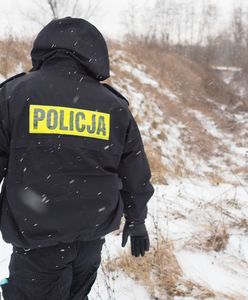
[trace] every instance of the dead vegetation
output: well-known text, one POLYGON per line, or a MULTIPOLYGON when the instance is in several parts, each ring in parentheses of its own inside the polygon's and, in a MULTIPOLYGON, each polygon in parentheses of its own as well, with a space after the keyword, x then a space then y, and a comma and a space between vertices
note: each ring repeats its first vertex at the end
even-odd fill
MULTIPOLYGON (((189 153, 193 153, 206 160, 217 154, 213 151, 218 147, 221 156, 226 150, 225 146, 221 149, 222 145, 218 145, 218 140, 213 138, 208 132, 204 131, 200 122, 188 113, 188 109, 194 109, 214 120, 218 126, 226 132, 236 133, 239 138, 238 127, 221 117, 217 110, 219 105, 224 104, 230 105, 227 111, 231 111, 231 107, 237 100, 231 92, 209 70, 205 70, 193 62, 176 54, 161 52, 159 48, 143 49, 134 44, 125 47, 117 43, 111 42, 110 47, 111 58, 118 51, 124 51, 129 54, 124 57, 126 61, 135 66, 141 64, 147 67, 146 71, 159 81, 160 86, 168 88, 180 98, 180 102, 174 101, 157 89, 150 90, 150 86, 144 86, 128 72, 123 71, 115 65, 112 69, 118 78, 124 79, 119 84, 126 91, 131 79, 133 85, 153 101, 157 102, 164 114, 164 123, 168 122, 170 118, 185 125, 185 129, 182 129, 181 143, 189 148, 189 153), (206 103, 206 97, 211 97, 212 101, 206 103)), ((219 299, 235 299, 230 296, 218 294, 210 289, 190 280, 186 279, 176 257, 173 242, 158 234, 156 238, 156 244, 144 258, 136 259, 126 253, 113 260, 107 260, 103 269, 105 271, 106 285, 111 292, 112 287, 108 280, 113 270, 121 270, 140 282, 148 289, 154 299, 164 300, 166 294, 170 300, 177 296, 188 297, 194 297, 198 299, 214 298, 219 299)), ((181 155, 180 150, 175 153, 175 157, 166 157, 173 162, 169 165, 165 165, 161 149, 155 143, 157 139, 168 142, 167 132, 161 131, 158 137, 150 136, 151 142, 144 143, 151 169, 153 183, 166 184, 166 177, 178 178, 189 177, 195 175, 193 171, 187 170, 184 160, 181 155)), ((31 68, 29 54, 31 47, 31 43, 17 40, 11 37, 0 42, 0 74, 6 77, 17 70, 18 66, 26 71, 31 68)), ((196 235, 184 245, 186 249, 195 250, 220 252, 226 249, 229 239, 229 228, 222 222, 212 222, 201 232, 196 235)), ((213 172, 206 172, 206 178, 215 186, 226 182, 222 177, 220 169, 213 172)), ((246 219, 233 219, 230 225, 248 232, 248 223, 246 219)), ((202 210, 216 209, 229 218, 229 212, 208 202, 202 210)), ((235 168, 235 173, 246 174, 246 167, 235 168)), ((152 119, 151 128, 159 130, 159 123, 152 119)), ((175 218, 188 218, 180 212, 175 212, 175 218)), ((137 116, 137 123, 142 124, 143 120, 137 116)), ((119 63, 119 59, 115 58, 111 61, 119 63)))
POLYGON ((231 225, 235 228, 237 228, 243 230, 243 231, 246 235, 248 232, 248 220, 244 218, 240 218, 242 219, 238 219, 233 222, 232 223, 231 225))
POLYGON ((161 151, 150 144, 145 144, 145 149, 149 163, 151 169, 152 177, 152 181, 153 183, 162 184, 166 184, 166 176, 167 172, 166 167, 163 162, 162 160, 162 156, 161 151))
POLYGON ((158 244, 157 248, 153 248, 150 252, 148 252, 144 258, 134 258, 128 254, 123 255, 112 261, 110 261, 108 266, 110 270, 120 269, 127 273, 130 277, 141 282, 145 286, 149 289, 153 297, 156 297, 157 290, 159 290, 159 294, 164 296, 168 295, 172 296, 176 294, 177 283, 179 278, 182 274, 182 272, 174 254, 173 249, 173 245, 170 241, 162 239, 158 244))
POLYGON ((151 74, 170 89, 175 92, 180 92, 182 98, 186 101, 195 100, 195 96, 199 100, 199 104, 207 98, 211 98, 215 100, 215 102, 231 105, 237 103, 237 97, 223 82, 215 73, 212 69, 207 66, 202 66, 174 52, 167 51, 158 44, 154 43, 143 45, 134 41, 131 43, 127 44, 126 49, 127 52, 132 54, 136 59, 136 63, 143 64, 149 66, 149 73, 151 74))
POLYGON ((0 41, 0 74, 6 78, 17 72, 25 71, 27 72, 31 67, 31 63, 30 59, 29 54, 31 50, 31 41, 27 41, 19 40, 10 35, 5 39, 0 41))
POLYGON ((147 254, 145 259, 140 258, 136 259, 128 254, 122 256, 115 260, 111 262, 109 267, 113 270, 120 268, 125 272, 131 277, 136 280, 138 280, 151 291, 154 297, 157 289, 159 289, 161 295, 165 295, 167 294, 171 295, 175 294, 176 286, 179 276, 181 276, 181 270, 173 253, 172 244, 165 240, 158 248, 153 250, 147 254))
MULTIPOLYGON (((242 132, 240 126, 231 116, 235 113, 241 112, 236 104, 243 100, 233 93, 232 89, 227 86, 211 68, 196 63, 180 55, 166 51, 155 44, 147 45, 145 47, 133 41, 124 46, 114 42, 110 43, 110 52, 112 64, 112 69, 115 75, 113 81, 119 85, 124 90, 128 90, 131 82, 137 92, 141 91, 147 99, 156 103, 164 113, 164 123, 168 125, 170 120, 183 125, 186 127, 180 129, 182 149, 190 153, 190 157, 198 158, 208 163, 211 171, 205 171, 203 175, 215 185, 227 182, 230 183, 229 179, 223 178, 223 170, 228 169, 231 164, 238 173, 240 171, 234 159, 226 155, 230 150, 226 143, 223 143, 224 138, 232 135, 233 138, 232 142, 238 144, 243 140, 241 136, 242 132), (158 81, 159 88, 155 88, 141 83, 133 74, 121 68, 122 63, 131 65, 135 68, 142 69, 152 78, 158 81), (221 160, 223 156, 223 169, 214 164, 217 158, 221 160), (164 88, 175 94, 178 99, 172 99, 169 94, 163 92, 164 88), (216 127, 216 132, 223 135, 223 140, 213 134, 216 127), (209 124, 212 124, 212 132, 209 124)), ((184 158, 179 154, 176 158, 168 157, 173 159, 173 167, 166 165, 165 171, 172 177, 176 174, 180 177, 194 173, 199 176, 198 170, 192 170, 186 167, 184 158)), ((167 135, 156 122, 155 118, 151 122, 151 127, 161 132, 161 138, 165 141, 165 145, 170 142, 167 135)), ((150 137, 155 143, 158 136, 154 137, 150 132, 150 137)), ((245 147, 243 142, 238 146, 245 147)), ((131 103, 136 99, 129 99, 131 103)), ((232 182, 236 182, 234 176, 231 176, 234 178, 232 182)), ((140 120, 141 125, 144 120, 140 120)))
POLYGON ((159 235, 156 245, 148 252, 144 258, 133 258, 130 254, 126 253, 113 260, 109 260, 103 264, 105 271, 110 273, 120 269, 133 279, 139 282, 149 290, 152 299, 162 300, 167 299, 173 299, 177 296, 186 297, 194 297, 197 299, 208 299, 210 298, 221 299, 217 297, 225 297, 225 299, 235 299, 230 296, 217 293, 209 288, 205 287, 200 284, 188 279, 184 278, 183 272, 176 258, 173 242, 160 236, 159 235))
POLYGON ((225 250, 229 240, 229 234, 227 229, 226 226, 216 226, 211 228, 210 234, 205 243, 205 245, 204 245, 206 250, 210 251, 215 250, 213 251, 219 252, 225 250))
POLYGON ((215 186, 217 186, 223 183, 227 183, 227 181, 223 179, 221 175, 223 174, 218 174, 217 170, 213 172, 206 172, 206 176, 211 184, 215 186))
POLYGON ((194 250, 198 249, 202 251, 207 252, 213 251, 220 252, 225 250, 229 241, 229 237, 230 237, 229 233, 228 226, 220 222, 209 220, 209 221, 208 225, 205 225, 205 228, 198 232, 189 240, 184 243, 184 245, 185 249, 194 250))
MULTIPOLYGON (((222 114, 218 107, 223 104, 227 104, 227 111, 230 112, 232 107, 239 100, 224 84, 215 73, 208 68, 205 68, 186 58, 170 51, 166 51, 156 44, 149 44, 146 48, 134 41, 122 45, 114 41, 109 41, 110 57, 112 70, 116 76, 119 87, 127 91, 131 81, 137 91, 142 92, 149 101, 155 101, 164 114, 164 121, 165 125, 169 119, 182 124, 186 127, 181 129, 181 136, 180 136, 182 147, 197 157, 207 161, 216 156, 218 151, 220 156, 224 153, 228 151, 227 147, 204 128, 199 119, 198 119, 188 111, 195 111, 199 112, 214 122, 219 129, 226 133, 232 133, 239 140, 241 129, 222 114), (151 88, 151 86, 143 84, 129 72, 125 71, 120 68, 122 61, 133 66, 145 66, 144 71, 158 81, 159 88, 151 88), (179 101, 173 100, 169 96, 162 92, 164 88, 168 89, 178 97, 179 101), (122 52, 125 54, 116 55, 122 52)), ((27 71, 31 68, 31 64, 29 55, 32 43, 28 41, 22 41, 10 36, 4 40, 0 41, 0 74, 6 77, 22 70, 27 71)), ((171 165, 164 165, 159 147, 147 146, 148 158, 151 165, 154 179, 154 183, 163 183, 164 179, 167 175, 179 177, 188 176, 198 170, 190 170, 186 168, 184 159, 180 153, 174 158, 166 157, 167 160, 173 160, 171 165)), ((170 142, 167 136, 167 132, 160 130, 160 125, 154 118, 151 122, 151 128, 161 132, 155 136, 149 131, 151 141, 163 140, 165 144, 170 142)), ((207 178, 217 185, 223 182, 221 170, 214 171, 216 167, 210 165, 214 172, 205 172, 207 178)), ((232 167, 239 173, 244 170, 235 165, 232 167)), ((141 125, 144 121, 137 116, 137 122, 141 125)), ((148 112, 144 109, 144 113, 147 117, 148 112)), ((129 99, 131 103, 136 99, 129 99)), ((114 80, 109 79, 110 83, 114 80)))

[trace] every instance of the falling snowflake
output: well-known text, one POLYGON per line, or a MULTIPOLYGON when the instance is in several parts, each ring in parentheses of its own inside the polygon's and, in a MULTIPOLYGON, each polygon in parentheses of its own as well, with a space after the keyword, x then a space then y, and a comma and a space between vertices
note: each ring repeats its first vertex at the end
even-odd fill
POLYGON ((97 212, 101 212, 105 210, 106 208, 107 207, 103 207, 97 210, 99 211, 97 212))

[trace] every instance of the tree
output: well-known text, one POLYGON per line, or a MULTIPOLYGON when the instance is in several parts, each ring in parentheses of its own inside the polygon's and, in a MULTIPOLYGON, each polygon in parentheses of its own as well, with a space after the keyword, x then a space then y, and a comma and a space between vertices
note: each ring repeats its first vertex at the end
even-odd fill
POLYGON ((32 14, 24 13, 30 20, 37 23, 42 26, 48 23, 51 19, 55 19, 64 17, 68 16, 75 17, 80 17, 88 20, 97 15, 100 6, 100 2, 96 0, 86 0, 82 1, 78 0, 46 0, 42 1, 36 0, 33 3, 33 7, 32 14))
POLYGON ((247 15, 243 7, 242 6, 238 6, 233 10, 232 22, 231 27, 232 25, 232 37, 234 44, 233 55, 233 59, 236 65, 238 65, 241 67, 246 67, 247 69, 248 61, 247 57, 248 45, 248 38, 247 31, 248 27, 247 20, 247 15))

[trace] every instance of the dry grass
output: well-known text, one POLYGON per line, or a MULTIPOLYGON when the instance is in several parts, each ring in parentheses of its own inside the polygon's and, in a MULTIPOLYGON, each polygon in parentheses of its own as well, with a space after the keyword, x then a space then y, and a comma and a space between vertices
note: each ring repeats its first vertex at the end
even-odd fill
POLYGON ((119 270, 125 272, 128 276, 142 284, 151 293, 151 299, 163 300, 166 299, 173 299, 177 296, 186 297, 194 297, 197 299, 207 299, 211 298, 220 299, 235 299, 230 296, 218 294, 209 288, 205 287, 200 284, 184 278, 183 272, 174 253, 174 247, 172 241, 159 236, 156 247, 152 248, 150 252, 146 253, 145 257, 134 258, 129 254, 125 253, 125 254, 113 260, 106 261, 104 267, 109 273, 119 270))
POLYGON ((219 186, 217 185, 227 183, 226 180, 224 180, 221 176, 221 175, 216 172, 207 172, 205 173, 206 177, 211 184, 215 186, 219 186))
POLYGON ((158 243, 158 247, 153 249, 149 252, 148 252, 144 258, 135 258, 128 254, 126 254, 110 262, 109 263, 112 270, 120 269, 127 273, 132 278, 139 281, 150 291, 154 298, 157 290, 158 290, 160 295, 165 295, 167 294, 171 296, 176 295, 177 291, 177 283, 181 275, 182 277, 182 272, 179 265, 173 252, 173 243, 167 240, 164 240, 160 243, 158 243))
MULTIPOLYGON (((183 103, 185 109, 181 108, 179 103, 175 101, 171 101, 169 97, 161 93, 160 89, 153 89, 148 85, 144 85, 134 76, 130 72, 124 71, 120 68, 120 61, 113 63, 112 68, 117 77, 126 80, 121 80, 120 84, 123 89, 128 89, 129 83, 127 79, 131 80, 133 85, 137 91, 142 91, 146 98, 156 102, 164 113, 164 122, 168 122, 171 118, 176 121, 187 125, 185 132, 182 131, 182 144, 191 146, 193 152, 207 160, 214 151, 215 147, 214 143, 208 143, 212 137, 206 132, 202 132, 202 124, 195 118, 188 114, 187 109, 192 109, 195 104, 195 96, 203 98, 201 84, 197 87, 198 83, 203 75, 199 68, 192 63, 183 58, 181 58, 177 55, 165 53, 161 58, 161 53, 156 53, 156 59, 153 55, 155 50, 150 53, 143 53, 142 47, 137 55, 132 49, 114 45, 118 49, 130 54, 124 60, 134 66, 141 64, 145 65, 149 74, 160 82, 161 86, 168 88, 173 92, 180 93, 180 99, 183 103), (166 70, 165 75, 158 74, 159 70, 166 70), (159 65, 157 59, 161 59, 159 65), (188 84, 184 86, 186 80, 188 84), (190 100, 193 96, 194 100, 190 100), (194 72, 198 73, 196 76, 194 72)), ((181 168, 184 163, 180 161, 175 173, 179 174, 185 171, 181 168)), ((151 126, 159 131, 159 126, 154 119, 151 126)), ((167 136, 161 131, 161 138, 167 142, 167 136)), ((111 54, 114 60, 116 51, 112 49, 111 54)), ((201 109, 205 108, 206 103, 199 108, 201 109)), ((201 102, 197 101, 199 107, 201 102)), ((132 102, 136 99, 130 99, 132 102)), ((124 59, 121 56, 120 60, 124 59)))
POLYGON ((152 147, 154 146, 150 144, 146 144, 144 145, 145 149, 151 170, 152 176, 152 182, 154 183, 161 184, 165 184, 167 183, 165 178, 167 173, 166 166, 163 164, 162 159, 161 151, 159 149, 152 147))
POLYGON ((174 52, 165 49, 156 44, 151 44, 145 45, 139 42, 132 41, 132 42, 124 44, 128 53, 132 53, 136 58, 136 62, 149 66, 149 73, 162 82, 173 91, 179 91, 184 101, 190 101, 195 98, 197 98, 199 102, 205 101, 206 98, 210 98, 214 99, 216 103, 228 104, 230 109, 240 100, 232 91, 217 75, 212 69, 205 65, 201 65, 174 52))
MULTIPOLYGON (((237 137, 238 142, 242 130, 219 109, 222 104, 227 104, 226 111, 232 114, 233 108, 240 99, 232 93, 231 89, 222 82, 217 74, 210 69, 199 65, 177 54, 169 52, 154 46, 144 48, 142 45, 131 42, 124 46, 117 43, 110 43, 110 52, 112 59, 112 68, 117 78, 121 78, 120 85, 124 90, 129 88, 130 80, 137 91, 142 91, 146 98, 157 103, 165 115, 164 122, 171 120, 185 125, 185 129, 181 130, 182 147, 187 147, 189 151, 205 161, 209 161, 212 157, 216 157, 218 152, 221 155, 229 150, 227 146, 223 144, 221 139, 214 137, 211 132, 203 128, 202 122, 188 111, 198 111, 208 119, 214 122, 217 128, 225 134, 230 133, 237 137), (123 60, 135 67, 145 66, 145 71, 153 78, 157 80, 161 88, 165 87, 178 96, 179 101, 174 101, 160 90, 147 85, 142 84, 134 75, 119 68, 123 60), (115 55, 118 50, 123 52, 119 55, 115 55)), ((215 174, 209 176, 212 183, 217 185, 224 182, 221 175, 216 170, 215 174)), ((187 170, 183 170, 183 165, 181 162, 177 164, 179 167, 176 173, 184 173, 188 174, 187 170)), ((154 115, 154 120, 150 125, 159 131, 159 124, 156 123, 154 115)), ((161 139, 167 141, 166 134, 161 133, 161 139)), ((214 170, 217 166, 210 166, 214 170)), ((135 101, 135 99, 130 99, 130 101, 135 101)), ((233 164, 233 160, 229 163, 233 164)))
MULTIPOLYGON (((212 137, 208 132, 203 131, 202 124, 188 113, 188 109, 196 109, 216 122, 217 126, 227 132, 238 133, 239 128, 234 124, 230 123, 225 117, 221 118, 216 111, 220 104, 228 104, 228 112, 237 100, 227 87, 223 85, 214 73, 179 55, 165 52, 158 48, 145 48, 132 42, 125 46, 112 41, 110 45, 110 54, 112 58, 117 50, 124 50, 127 54, 125 60, 134 66, 141 64, 146 65, 148 74, 159 81, 161 88, 166 87, 179 96, 180 102, 173 101, 166 95, 157 90, 143 84, 136 78, 112 63, 118 62, 111 58, 112 70, 120 80, 120 86, 127 91, 131 80, 134 87, 148 98, 157 103, 165 115, 165 122, 171 120, 187 125, 181 137, 182 145, 187 145, 192 153, 196 154, 207 161, 213 154, 216 146, 220 147, 217 140, 212 137), (214 102, 205 102, 209 96, 214 102)), ((156 239, 156 244, 144 258, 134 258, 126 253, 114 260, 109 259, 106 263, 106 278, 110 277, 113 270, 121 270, 140 282, 149 290, 153 298, 164 300, 167 294, 169 300, 176 296, 191 297, 202 299, 214 298, 219 299, 235 299, 230 296, 217 294, 212 290, 184 278, 183 272, 176 258, 173 242, 158 235, 156 239)), ((154 146, 157 138, 168 142, 166 134, 162 130, 158 137, 151 137, 152 143, 145 143, 145 148, 151 168, 153 183, 165 184, 167 175, 174 178, 189 177, 194 174, 186 170, 185 163, 180 154, 176 152, 175 157, 171 158, 172 165, 164 165, 160 148, 154 146)), ((0 41, 0 74, 6 77, 15 71, 20 63, 27 72, 31 67, 30 56, 31 42, 17 40, 10 36, 4 40, 0 41)), ((191 249, 199 249, 205 251, 222 251, 226 248, 229 238, 228 227, 222 222, 216 223, 212 222, 204 230, 185 245, 191 249)), ((224 183, 219 171, 206 174, 212 184, 217 185, 224 183)), ((248 232, 248 222, 245 218, 240 220, 233 220, 233 225, 248 232)), ((219 207, 214 207, 214 203, 209 205, 227 216, 229 212, 219 207)), ((235 173, 246 174, 247 168, 235 169, 235 173)), ((159 130, 159 124, 154 120, 151 124, 152 128, 159 130)), ((175 214, 175 218, 186 218, 179 212, 175 214)), ((110 279, 106 284, 111 291, 110 279)), ((225 148, 219 148, 221 154, 225 152, 225 148)), ((137 122, 141 124, 142 120, 137 117, 137 122)), ((202 209, 209 210, 209 206, 202 209)), ((115 233, 120 234, 121 230, 115 233)))
POLYGON ((216 226, 211 228, 210 234, 205 243, 205 249, 209 251, 215 250, 213 251, 219 252, 225 250, 229 240, 229 234, 227 228, 224 226, 216 226))
MULTIPOLYGON (((154 147, 155 143, 150 144, 146 143, 145 144, 145 149, 151 170, 152 176, 152 183, 159 184, 168 184, 167 179, 168 177, 180 179, 189 176, 194 176, 193 172, 190 171, 186 169, 185 163, 182 158, 178 155, 175 161, 169 165, 168 163, 167 165, 163 162, 163 158, 164 158, 161 149, 158 148, 160 147, 154 147)), ((172 160, 168 157, 167 158, 168 160, 172 160)))
POLYGON ((29 56, 31 49, 31 41, 27 41, 19 40, 15 38, 10 35, 5 39, 0 41, 0 74, 1 74, 5 77, 7 77, 16 72, 16 71, 19 65, 22 70, 28 71, 31 67, 31 61, 29 56))
POLYGON ((248 231, 248 220, 243 218, 242 219, 238 219, 234 221, 231 225, 233 226, 231 227, 237 227, 235 228, 242 229, 247 235, 248 231))
MULTIPOLYGON (((240 99, 233 99, 233 95, 211 70, 205 69, 193 62, 175 53, 166 52, 155 45, 145 48, 134 42, 123 45, 114 41, 109 41, 110 55, 113 72, 116 74, 116 78, 119 78, 118 83, 124 90, 128 90, 130 84, 130 80, 137 91, 141 91, 149 101, 155 101, 164 113, 164 122, 171 120, 184 124, 185 128, 181 130, 181 136, 182 148, 185 148, 197 157, 207 161, 211 158, 216 156, 217 149, 221 156, 224 153, 229 151, 218 139, 213 137, 209 132, 203 130, 202 124, 195 117, 188 113, 188 109, 196 110, 216 122, 216 125, 225 132, 237 133, 237 141, 240 135, 241 129, 227 118, 217 113, 219 104, 224 103, 229 105, 233 101, 237 101, 240 99), (176 94, 180 98, 180 103, 176 101, 172 101, 166 94, 161 94, 161 90, 153 88, 148 85, 142 84, 136 77, 120 68, 120 59, 134 66, 141 65, 146 66, 146 72, 160 83, 161 88, 166 87, 176 94), (116 51, 123 51, 124 55, 116 56, 116 51), (211 96, 212 100, 207 103, 206 99, 211 96)), ((31 68, 30 53, 32 44, 31 41, 22 41, 10 36, 0 42, 0 74, 6 77, 15 72, 20 68, 26 71, 31 68)), ((185 167, 185 163, 179 154, 173 162, 173 167, 160 165, 161 157, 160 149, 152 149, 148 156, 151 163, 154 180, 154 183, 164 183, 164 177, 168 175, 178 177, 188 176, 190 172, 185 167)), ((215 185, 223 183, 219 170, 205 175, 215 185)), ((154 143, 159 139, 169 143, 167 135, 162 129, 158 136, 150 137, 154 143)), ((159 131, 159 123, 154 119, 150 127, 159 131)), ((239 174, 244 174, 246 170, 244 167, 234 170, 239 174)), ((137 122, 142 124, 143 120, 139 120, 137 115, 137 122)), ((210 166, 214 170, 215 166, 210 166)))
POLYGON ((229 241, 229 234, 227 226, 225 225, 221 222, 213 222, 209 221, 209 223, 205 228, 205 229, 198 233, 188 241, 184 243, 184 247, 187 249, 192 250, 198 249, 202 251, 208 252, 213 251, 219 252, 225 250, 229 241))

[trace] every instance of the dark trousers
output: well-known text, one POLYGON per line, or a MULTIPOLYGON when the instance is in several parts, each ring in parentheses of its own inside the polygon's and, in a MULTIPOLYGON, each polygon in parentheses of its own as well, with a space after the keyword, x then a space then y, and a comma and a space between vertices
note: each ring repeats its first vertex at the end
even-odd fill
POLYGON ((2 286, 3 296, 4 300, 87 300, 90 290, 96 279, 97 271, 101 261, 101 252, 104 239, 100 239, 87 242, 78 241, 70 243, 59 243, 58 245, 45 248, 40 248, 28 251, 25 251, 20 248, 14 247, 9 266, 9 282, 2 286))

